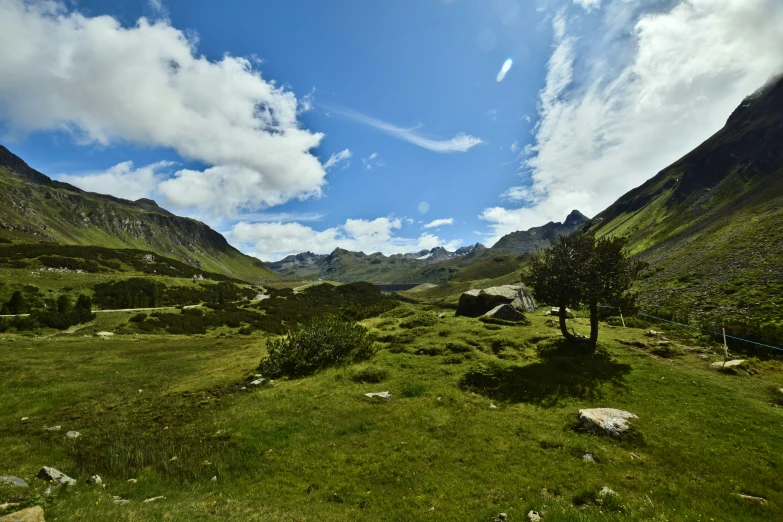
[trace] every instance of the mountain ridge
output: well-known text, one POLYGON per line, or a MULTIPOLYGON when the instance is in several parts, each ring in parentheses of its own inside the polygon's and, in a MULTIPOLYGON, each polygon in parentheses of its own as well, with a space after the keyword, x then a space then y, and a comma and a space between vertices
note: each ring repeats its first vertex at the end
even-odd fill
POLYGON ((198 268, 250 281, 257 281, 278 277, 263 262, 240 252, 229 244, 223 236, 200 221, 175 215, 159 206, 152 200, 143 198, 135 201, 85 191, 67 183, 54 180, 34 169, 4 146, 0 146, 0 227, 5 235, 23 241, 47 240, 67 245, 87 245, 146 250, 177 259, 198 268))

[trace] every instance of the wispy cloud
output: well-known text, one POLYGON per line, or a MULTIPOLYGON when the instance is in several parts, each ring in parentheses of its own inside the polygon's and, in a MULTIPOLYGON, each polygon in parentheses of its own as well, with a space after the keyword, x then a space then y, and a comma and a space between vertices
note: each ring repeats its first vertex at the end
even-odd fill
POLYGON ((279 223, 298 222, 311 222, 320 221, 324 216, 324 214, 309 212, 263 212, 261 213, 246 213, 241 215, 238 219, 245 222, 254 223, 271 223, 275 222, 279 223))
MULTIPOLYGON (((550 220, 560 220, 573 208, 594 216, 631 188, 636 187, 701 143, 724 125, 727 117, 738 104, 783 66, 783 4, 778 0, 705 0, 676 2, 664 11, 656 0, 638 0, 634 2, 605 2, 588 31, 580 15, 572 21, 564 10, 552 20, 554 43, 539 101, 538 121, 533 131, 534 143, 524 149, 522 166, 527 181, 507 190, 503 198, 522 204, 515 208, 494 207, 485 209, 480 217, 488 221, 496 239, 511 231, 525 229, 550 220)), ((599 2, 582 1, 584 7, 597 7, 599 2)))
POLYGON ((331 155, 324 165, 324 170, 329 170, 342 162, 346 162, 343 168, 347 168, 350 164, 349 160, 352 156, 352 152, 347 148, 342 151, 331 155))
POLYGON ((465 152, 477 145, 483 143, 481 139, 466 134, 460 133, 449 139, 437 139, 417 132, 421 125, 410 128, 403 128, 348 109, 333 109, 332 112, 340 114, 345 117, 380 130, 395 138, 409 142, 423 148, 436 152, 442 153, 465 152))
POLYGON ((378 156, 377 152, 372 152, 368 158, 362 158, 362 162, 367 170, 371 170, 375 167, 383 167, 386 165, 378 159, 377 160, 378 156))
POLYGON ((436 228, 442 226, 449 225, 453 225, 453 218, 447 218, 443 219, 438 219, 424 225, 421 227, 424 229, 436 228))

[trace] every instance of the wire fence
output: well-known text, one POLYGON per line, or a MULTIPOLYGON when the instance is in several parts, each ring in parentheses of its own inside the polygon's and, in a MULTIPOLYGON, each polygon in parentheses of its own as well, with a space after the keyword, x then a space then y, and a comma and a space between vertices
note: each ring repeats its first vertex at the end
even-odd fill
MULTIPOLYGON (((735 340, 783 352, 783 348, 750 340, 727 334, 707 330, 683 323, 678 322, 639 312, 635 315, 649 318, 687 328, 696 330, 705 333, 735 340)), ((598 308, 608 308, 620 310, 618 307, 611 306, 599 305, 598 308)))

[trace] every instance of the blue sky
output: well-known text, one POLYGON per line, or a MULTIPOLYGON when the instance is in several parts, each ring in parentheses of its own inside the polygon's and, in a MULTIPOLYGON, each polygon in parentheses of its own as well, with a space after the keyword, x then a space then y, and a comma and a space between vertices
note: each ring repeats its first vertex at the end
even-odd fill
POLYGON ((0 46, 17 50, 0 57, 0 127, 3 143, 38 170, 86 189, 133 199, 149 196, 171 211, 206 221, 244 251, 269 261, 304 250, 326 253, 337 247, 389 253, 480 242, 490 245, 504 233, 562 219, 574 207, 591 216, 717 131, 737 103, 781 68, 783 6, 775 0, 562 0, 455 0, 240 2, 133 0, 114 2, 72 1, 62 4, 17 0, 0 0, 0 46), (497 74, 508 57, 514 63, 501 82, 497 74))

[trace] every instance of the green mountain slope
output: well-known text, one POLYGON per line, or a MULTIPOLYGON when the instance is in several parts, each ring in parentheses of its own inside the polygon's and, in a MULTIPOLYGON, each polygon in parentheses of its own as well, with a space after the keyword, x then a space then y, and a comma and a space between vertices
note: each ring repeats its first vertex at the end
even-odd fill
POLYGON ((696 149, 639 187, 629 192, 600 214, 587 226, 599 235, 628 236, 632 250, 652 266, 640 287, 642 304, 651 310, 713 326, 738 323, 748 330, 756 329, 772 331, 783 324, 783 80, 778 79, 745 99, 729 118, 725 126, 696 149))
POLYGON ((29 167, 25 162, 0 145, 0 237, 27 242, 50 241, 65 245, 86 245, 145 250, 176 259, 202 270, 219 273, 251 282, 277 278, 276 274, 259 260, 241 253, 230 245, 223 236, 199 221, 174 215, 158 206, 154 201, 143 199, 133 202, 110 196, 87 192, 67 184, 55 181, 29 167))

